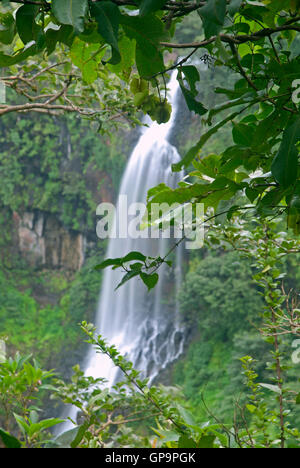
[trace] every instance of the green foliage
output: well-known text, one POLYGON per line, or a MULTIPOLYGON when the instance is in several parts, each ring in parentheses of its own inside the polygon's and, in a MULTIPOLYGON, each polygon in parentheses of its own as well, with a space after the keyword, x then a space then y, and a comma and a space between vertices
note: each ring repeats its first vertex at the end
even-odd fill
POLYGON ((119 182, 121 172, 126 161, 125 155, 120 154, 120 150, 113 141, 110 147, 104 139, 98 136, 88 122, 80 121, 73 117, 57 119, 45 116, 37 118, 20 117, 12 126, 14 120, 12 116, 6 116, 1 125, 1 135, 0 139, 2 147, 0 158, 0 174, 4 182, 0 189, 0 203, 12 210, 40 210, 52 213, 56 213, 64 225, 74 230, 93 228, 95 221, 95 210, 97 205, 101 200, 100 190, 101 175, 111 181, 111 191, 112 197, 119 182), (98 171, 99 181, 97 185, 90 181, 92 171, 98 171))
MULTIPOLYGON (((42 52, 53 53, 63 49, 64 58, 78 67, 82 74, 83 82, 95 91, 93 84, 102 79, 104 92, 109 89, 111 80, 120 93, 119 99, 122 104, 119 115, 125 112, 129 120, 131 113, 141 109, 160 123, 168 121, 170 114, 170 107, 165 98, 166 81, 170 70, 177 68, 180 87, 189 109, 197 114, 206 116, 200 138, 187 152, 180 163, 173 166, 174 172, 198 164, 203 146, 226 125, 231 123, 233 145, 220 151, 215 162, 214 177, 206 183, 205 191, 196 186, 203 184, 203 173, 198 170, 192 185, 180 189, 185 193, 174 192, 180 203, 198 200, 215 209, 225 200, 232 200, 243 191, 250 202, 256 206, 260 217, 274 216, 284 211, 287 215, 289 227, 297 234, 299 230, 298 192, 298 105, 293 84, 298 77, 299 59, 295 51, 299 30, 297 13, 300 6, 293 0, 275 4, 266 0, 260 4, 239 1, 209 0, 199 6, 188 3, 186 8, 160 1, 140 2, 138 15, 131 15, 131 2, 120 5, 111 0, 99 3, 89 1, 77 2, 64 1, 47 2, 38 9, 35 4, 16 6, 16 31, 13 26, 10 8, 3 13, 4 28, 3 43, 5 47, 0 62, 2 66, 12 66, 42 52), (220 104, 208 109, 198 99, 199 68, 187 62, 197 52, 203 50, 209 63, 222 68, 224 76, 228 73, 228 86, 216 87, 214 93, 221 97, 220 104), (193 18, 190 22, 195 32, 193 42, 180 44, 169 42, 182 18, 188 22, 193 10, 197 10, 198 22, 193 18), (148 88, 136 92, 129 112, 121 110, 130 103, 127 94, 132 77, 137 72, 139 80, 148 82, 148 88), (178 48, 192 50, 175 64, 167 65, 166 53, 178 48), (253 178, 249 176, 256 171, 262 171, 262 176, 253 178), (61 30, 69 27, 68 41, 61 30), (7 47, 15 30, 15 37, 12 46, 7 47), (57 30, 50 28, 55 22, 57 30), (155 89, 149 93, 150 86, 155 89)), ((104 97, 104 107, 112 111, 109 99, 104 97)), ((101 119, 100 110, 88 116, 101 119)), ((169 193, 164 190, 163 201, 169 201, 169 193)), ((63 89, 59 96, 53 96, 54 102, 64 95, 63 89)), ((3 112, 9 112, 13 110, 4 107, 3 112)), ((71 73, 67 86, 73 81, 71 73)), ((15 86, 18 93, 22 89, 15 86)))
MULTIPOLYGON (((70 385, 66 385, 62 382, 58 382, 57 395, 67 403, 71 403, 79 408, 84 414, 84 421, 78 430, 79 436, 76 441, 76 446, 89 447, 105 447, 113 445, 121 447, 130 445, 136 447, 142 443, 147 447, 155 446, 166 448, 186 448, 190 447, 207 448, 227 446, 229 442, 222 432, 222 426, 206 423, 201 426, 196 426, 192 415, 182 405, 178 389, 159 386, 153 386, 149 387, 147 379, 142 380, 139 372, 134 369, 132 363, 127 361, 117 350, 114 346, 108 346, 100 335, 96 336, 93 325, 82 322, 82 329, 88 336, 88 342, 96 347, 97 351, 107 355, 122 372, 126 380, 118 382, 111 393, 106 389, 97 388, 97 384, 103 383, 103 379, 95 380, 91 377, 85 377, 78 367, 74 368, 75 374, 70 385), (131 415, 132 410, 138 421, 146 419, 155 420, 156 427, 151 427, 158 436, 155 440, 151 434, 141 438, 130 429, 130 423, 134 421, 131 415), (124 428, 119 431, 111 431, 115 424, 124 428), (123 432, 126 424, 127 431, 123 432)), ((59 438, 54 444, 59 442, 59 438)))
POLYGON ((109 259, 104 260, 101 264, 95 266, 95 270, 101 270, 109 266, 113 266, 113 269, 122 268, 125 273, 121 281, 116 288, 117 289, 132 278, 138 276, 139 276, 150 291, 155 286, 158 280, 158 274, 154 272, 161 264, 165 262, 164 258, 159 258, 147 257, 139 252, 131 252, 125 256, 121 258, 109 259))
MULTIPOLYGON (((245 428, 245 420, 256 444, 282 445, 281 430, 287 439, 286 446, 298 445, 299 416, 294 398, 298 393, 298 367, 292 359, 292 341, 298 332, 299 321, 296 295, 293 299, 293 287, 297 290, 299 270, 298 260, 289 254, 298 252, 298 242, 280 232, 276 234, 273 226, 255 229, 252 224, 250 230, 243 229, 242 235, 239 227, 219 230, 220 236, 211 233, 210 249, 204 257, 194 254, 189 266, 179 298, 184 318, 194 334, 186 354, 175 367, 174 381, 183 386, 184 393, 195 410, 197 420, 201 420, 206 411, 231 424, 245 428), (255 367, 255 379, 259 388, 261 407, 258 411, 260 422, 255 418, 251 392, 245 391, 240 360, 242 356, 250 356, 255 367), (211 248, 226 248, 228 243, 237 251, 214 255, 211 248), (253 280, 249 279, 251 263, 253 280), (262 428, 266 429, 264 442, 262 428), (282 417, 285 423, 279 423, 282 417), (198 322, 198 330, 194 329, 198 322)), ((242 431, 245 445, 251 445, 246 432, 242 431)))
POLYGON ((54 15, 60 23, 68 25, 73 26, 76 32, 83 32, 84 28, 85 18, 88 8, 88 1, 86 0, 81 1, 77 0, 69 1, 71 0, 53 0, 51 7, 54 15))
POLYGON ((300 119, 297 119, 292 125, 285 129, 281 145, 279 151, 275 157, 273 161, 272 168, 272 172, 277 182, 285 188, 287 188, 295 183, 297 179, 298 161, 298 153, 297 149, 295 145, 300 139, 300 131, 299 127, 300 123, 300 119))
POLYGON ((223 26, 225 18, 226 12, 226 0, 208 0, 206 5, 199 9, 198 12, 202 19, 204 31, 205 31, 205 36, 208 40, 212 36, 218 34, 221 30, 223 26))
POLYGON ((30 448, 41 447, 45 442, 45 437, 49 428, 62 422, 62 420, 57 418, 39 419, 40 408, 38 407, 40 400, 40 394, 45 391, 54 390, 47 382, 54 376, 52 372, 44 371, 34 359, 32 364, 30 355, 21 357, 17 352, 14 358, 9 357, 0 363, 0 424, 5 428, 0 430, 0 437, 6 448, 19 448, 26 447, 30 448), (14 432, 17 436, 13 435, 14 432))
POLYGON ((118 41, 118 33, 119 27, 120 15, 118 7, 111 2, 106 1, 99 4, 95 4, 91 6, 91 13, 95 18, 97 22, 97 27, 99 33, 112 48, 112 58, 107 62, 113 65, 118 64, 121 60, 121 55, 119 50, 118 41))
MULTIPOLYGON (((259 308, 263 311, 262 334, 273 348, 267 374, 254 370, 252 357, 246 355, 242 361, 250 396, 245 408, 238 406, 243 431, 235 423, 233 431, 219 426, 197 426, 185 417, 176 405, 171 406, 163 391, 148 387, 125 360, 99 337, 95 340, 89 327, 84 326, 92 343, 111 358, 127 377, 127 384, 138 389, 134 405, 145 412, 145 401, 159 419, 156 432, 163 447, 285 447, 299 441, 299 432, 290 425, 287 414, 290 409, 287 395, 294 391, 295 403, 299 403, 299 390, 289 389, 285 379, 285 342, 280 335, 299 332, 299 317, 281 287, 282 273, 277 266, 277 259, 299 251, 299 243, 267 229, 247 231, 242 220, 235 226, 236 214, 242 212, 260 221, 285 214, 287 227, 297 236, 300 232, 299 175, 299 105, 294 84, 299 75, 298 35, 299 31, 299 3, 293 0, 273 1, 207 0, 198 4, 151 0, 138 2, 139 13, 132 16, 132 2, 103 1, 53 0, 37 5, 6 3, 1 11, 0 67, 8 68, 4 83, 22 97, 20 106, 10 102, 0 105, 0 115, 33 110, 55 112, 61 109, 88 117, 104 130, 115 117, 125 116, 133 125, 138 122, 136 115, 140 109, 161 124, 169 119, 171 110, 166 98, 166 83, 169 71, 177 68, 179 85, 189 110, 205 118, 196 140, 173 170, 180 171, 183 167, 188 173, 177 189, 172 190, 163 184, 150 190, 148 203, 204 203, 207 226, 215 229, 208 241, 237 248, 248 256, 258 270, 254 278, 266 302, 263 308, 249 284, 249 267, 239 269, 239 277, 233 276, 232 266, 239 266, 233 254, 224 255, 192 262, 181 297, 181 304, 186 321, 198 322, 204 338, 217 337, 220 347, 216 349, 202 343, 197 346, 209 374, 224 355, 230 360, 221 345, 229 341, 238 345, 241 330, 246 330, 246 320, 257 321, 259 308), (222 85, 215 88, 211 106, 205 105, 199 97, 199 79, 202 74, 196 65, 188 62, 199 51, 204 51, 207 63, 223 70, 222 85), (181 29, 189 43, 169 42, 180 36, 180 18, 195 25, 195 33, 181 29), (213 144, 214 154, 205 153, 207 146, 229 127, 230 137, 224 146, 213 144), (175 63, 166 57, 176 49, 189 51, 175 63), (215 221, 229 225, 225 238, 219 239, 215 221), (60 62, 52 69, 52 63, 58 56, 60 62), (256 382, 259 376, 264 376, 264 382, 256 382)), ((94 200, 87 191, 85 182, 74 174, 86 171, 92 161, 88 156, 75 172, 71 165, 64 171, 64 152, 56 153, 53 136, 55 129, 22 118, 5 125, 0 171, 2 183, 1 204, 14 210, 29 206, 35 209, 58 212, 64 224, 78 230, 93 222, 84 215, 85 210, 94 210, 94 200), (52 149, 44 157, 36 153, 36 147, 52 149), (53 203, 59 198, 65 201, 59 210, 53 203)), ((86 416, 86 422, 70 436, 68 446, 102 446, 111 442, 112 436, 104 431, 102 442, 93 432, 93 424, 108 427, 107 410, 128 404, 126 391, 121 385, 114 397, 97 390, 92 404, 87 388, 96 382, 86 379, 77 369, 73 387, 63 387, 64 398, 70 403, 74 402, 86 416), (77 399, 78 389, 83 391, 83 399, 77 399)), ((121 267, 126 271, 122 283, 138 274, 149 289, 156 285, 158 267, 167 259, 137 258, 137 253, 129 253, 126 259, 113 259, 99 266, 121 267)), ((32 319, 43 315, 29 293, 19 293, 1 277, 5 290, 5 305, 16 315, 14 294, 20 307, 21 319, 26 322, 25 313, 32 319)), ((53 421, 38 422, 35 413, 15 416, 25 444, 41 444, 40 435, 53 421)), ((116 430, 114 442, 121 444, 141 444, 132 431, 120 433, 116 430)), ((0 433, 4 444, 17 446, 20 442, 5 427, 0 433)), ((57 314, 57 321, 69 319, 64 310, 71 297, 64 296, 57 314)), ((106 169, 107 151, 102 145, 100 170, 106 169)), ((12 333, 12 324, 5 308, 1 313, 8 321, 7 330, 12 333)), ((87 131, 85 126, 82 133, 77 131, 77 143, 87 131)), ((220 374, 218 380, 221 385, 227 380, 220 374)), ((197 376, 189 374, 192 385, 197 376)))
POLYGON ((192 263, 179 292, 180 309, 187 324, 192 328, 197 323, 202 335, 210 339, 229 341, 238 332, 249 328, 249 321, 255 320, 262 307, 262 302, 258 292, 252 283, 248 263, 241 260, 238 254, 233 251, 215 256, 209 255, 205 258, 192 263))
POLYGON ((66 373, 66 366, 71 365, 83 350, 78 324, 84 317, 91 320, 93 318, 99 292, 101 277, 93 268, 99 259, 99 250, 96 255, 92 255, 86 259, 85 264, 77 274, 71 278, 67 278, 66 273, 46 271, 37 275, 37 272, 23 265, 14 266, 12 273, 1 267, 0 274, 1 301, 0 308, 1 335, 8 336, 7 346, 10 351, 21 349, 25 353, 33 353, 45 367, 55 367, 59 372, 66 373), (70 361, 64 355, 67 348, 70 361))

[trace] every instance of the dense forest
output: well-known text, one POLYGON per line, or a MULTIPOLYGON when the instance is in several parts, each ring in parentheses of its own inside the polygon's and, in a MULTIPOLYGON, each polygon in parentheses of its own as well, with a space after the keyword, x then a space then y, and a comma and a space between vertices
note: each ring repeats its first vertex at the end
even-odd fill
POLYGON ((300 3, 296 0, 204 0, 200 2, 164 0, 72 0, 5 1, 0 4, 0 57, 2 94, 0 105, 0 352, 0 446, 10 448, 296 448, 300 447, 300 309, 299 300, 300 268, 300 159, 300 66, 299 59, 300 3), (203 228, 204 240, 202 248, 180 251, 187 237, 184 225, 181 239, 172 239, 169 250, 152 257, 137 251, 107 258, 108 240, 97 237, 97 206, 101 203, 116 204, 123 176, 145 124, 162 126, 170 121, 172 108, 177 110, 168 139, 180 156, 170 168, 181 181, 172 187, 163 181, 147 192, 147 227, 157 225, 163 233, 165 215, 174 226, 176 213, 168 208, 156 215, 150 204, 192 206, 192 229, 203 228), (175 308, 184 339, 181 352, 151 380, 148 374, 95 328, 95 316, 106 271, 113 270, 121 273, 120 292, 138 280, 148 299, 147 314, 154 314, 151 300, 163 283, 159 307, 163 324, 166 309, 174 319, 175 308), (85 357, 91 345, 118 369, 118 378, 110 388, 104 375, 92 376, 84 373, 85 357), (168 82, 175 71, 178 89, 176 102, 169 99, 168 82), (77 408, 70 427, 64 431, 66 408, 77 408), (171 273, 179 257, 180 273, 177 283, 171 273), (203 218, 197 215, 198 204, 204 208, 203 218))

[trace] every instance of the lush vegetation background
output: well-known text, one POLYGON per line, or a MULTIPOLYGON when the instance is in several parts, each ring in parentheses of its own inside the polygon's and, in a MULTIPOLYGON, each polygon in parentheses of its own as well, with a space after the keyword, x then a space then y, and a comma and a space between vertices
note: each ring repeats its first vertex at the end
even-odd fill
MULTIPOLYGON (((102 275, 93 269, 104 257, 106 245, 95 238, 95 208, 100 199, 115 198, 126 161, 137 137, 136 129, 129 131, 144 111, 160 123, 168 119, 170 107, 163 99, 166 69, 172 69, 177 58, 176 44, 196 43, 192 56, 196 66, 179 68, 179 81, 187 107, 195 113, 180 119, 172 140, 184 157, 182 164, 191 177, 175 192, 165 190, 154 194, 158 197, 178 196, 183 204, 194 196, 217 211, 224 201, 229 220, 250 201, 255 204, 246 228, 255 233, 257 218, 268 224, 267 218, 278 217, 273 233, 288 230, 294 254, 299 232, 299 166, 297 147, 300 138, 298 108, 291 101, 291 83, 299 71, 298 1, 229 2, 229 22, 225 22, 227 3, 220 0, 208 0, 199 14, 186 12, 180 3, 174 22, 170 12, 163 22, 171 25, 164 31, 160 7, 174 8, 167 2, 139 2, 140 16, 120 14, 116 1, 89 6, 87 1, 78 2, 70 17, 70 2, 54 0, 42 3, 42 14, 38 16, 35 4, 24 5, 15 20, 9 12, 1 14, 1 66, 16 74, 8 78, 7 106, 1 106, 0 141, 0 227, 0 312, 1 336, 6 339, 8 359, 1 366, 1 425, 23 440, 26 446, 46 445, 49 441, 39 439, 40 433, 59 422, 56 418, 39 421, 39 405, 53 416, 57 409, 48 398, 47 390, 59 394, 64 403, 76 402, 86 419, 70 440, 74 446, 98 446, 97 432, 89 429, 95 425, 103 435, 100 444, 156 446, 157 441, 147 435, 156 420, 158 441, 169 446, 284 446, 286 433, 290 447, 298 445, 300 416, 295 404, 299 402, 299 366, 291 362, 293 333, 299 333, 293 313, 299 310, 294 302, 290 334, 284 331, 278 348, 275 313, 286 298, 279 286, 283 277, 286 290, 297 291, 300 278, 299 255, 283 257, 289 250, 289 243, 262 230, 255 234, 256 256, 242 244, 242 256, 233 242, 211 235, 205 248, 185 257, 184 280, 178 295, 182 319, 190 336, 184 355, 168 373, 167 388, 149 390, 117 352, 95 338, 86 322, 82 327, 92 341, 114 360, 127 376, 126 384, 120 384, 114 396, 98 390, 91 394, 86 390, 95 383, 84 378, 78 367, 70 368, 82 358, 84 348, 79 321, 93 321, 102 275), (83 234, 88 241, 84 266, 78 271, 34 265, 16 254, 14 214, 25 212, 54 215, 66 232, 83 234), (47 97, 40 110, 51 110, 50 114, 16 114, 14 106, 35 105, 36 97, 29 94, 32 73, 58 61, 62 67, 44 81, 38 71, 38 84, 47 97), (54 369, 63 377, 73 377, 70 383, 56 381, 54 386, 47 385, 51 374, 40 367, 54 369), (127 118, 124 130, 116 126, 108 133, 112 113, 127 118), (258 330, 266 319, 272 335, 262 340, 258 330), (135 416, 142 413, 150 419, 137 429, 135 416), (261 167, 266 173, 250 181, 249 173, 261 167), (108 15, 111 27, 108 32, 101 22, 103 11, 108 15), (63 103, 65 114, 56 115, 59 98, 67 98, 63 103), (246 406, 248 413, 235 414, 236 404, 246 406), (57 23, 44 30, 47 14, 57 23), (107 92, 103 104, 95 82, 107 92), (272 41, 273 28, 280 36, 275 45, 272 41), (163 43, 167 58, 165 66, 160 48, 163 43), (239 427, 242 423, 246 428, 239 439, 239 427), (236 22, 232 19, 241 7, 242 11, 236 22), (83 25, 89 11, 91 24, 83 25), (96 111, 85 110, 85 101, 96 111), (218 431, 212 424, 217 414, 218 431), (162 41, 173 39, 176 47, 162 41), (120 79, 128 84, 123 91, 120 79), (131 78, 132 66, 138 74, 131 78), (83 83, 78 99, 78 83, 83 83), (121 432, 111 429, 122 425, 121 432), (284 412, 282 397, 287 399, 284 412), (118 38, 119 19, 122 32, 118 38), (231 107, 235 112, 227 119, 231 107), (72 60, 65 64, 66 54, 72 60), (148 50, 154 53, 149 61, 148 50)), ((19 441, 0 428, 0 436, 5 445, 18 445, 19 441)), ((279 311, 285 314, 288 304, 279 311)), ((3 8, 11 8, 7 0, 3 8)))

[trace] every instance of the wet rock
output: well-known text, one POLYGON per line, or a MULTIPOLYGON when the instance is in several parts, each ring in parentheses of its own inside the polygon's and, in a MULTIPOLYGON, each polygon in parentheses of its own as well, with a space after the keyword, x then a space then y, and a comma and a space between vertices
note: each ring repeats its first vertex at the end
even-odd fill
POLYGON ((39 268, 43 267, 51 269, 61 269, 73 271, 79 270, 83 266, 85 255, 85 247, 86 241, 84 236, 80 233, 66 229, 54 215, 43 212, 26 212, 21 214, 14 212, 14 218, 17 235, 17 245, 20 255, 33 267, 39 268))

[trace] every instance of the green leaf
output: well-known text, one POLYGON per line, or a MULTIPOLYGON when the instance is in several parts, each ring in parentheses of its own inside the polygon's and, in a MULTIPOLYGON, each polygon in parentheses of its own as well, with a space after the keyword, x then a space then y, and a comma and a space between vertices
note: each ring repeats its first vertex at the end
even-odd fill
POLYGON ((300 404, 300 394, 299 392, 296 398, 296 404, 300 404))
POLYGON ((214 442, 216 438, 216 436, 214 435, 203 435, 197 445, 197 448, 213 448, 214 446, 214 442))
POLYGON ((254 413, 257 409, 255 405, 250 404, 246 404, 246 407, 250 413, 254 413))
POLYGON ((24 418, 14 413, 13 413, 17 423, 21 430, 23 434, 27 434, 27 436, 30 432, 30 427, 26 422, 24 418))
POLYGON ((298 151, 296 147, 296 143, 300 140, 300 118, 298 118, 293 124, 286 128, 283 134, 283 138, 279 150, 274 159, 272 163, 271 170, 274 177, 277 182, 285 188, 286 188, 292 184, 297 180, 298 166, 298 151))
POLYGON ((13 41, 15 34, 15 23, 13 15, 11 13, 7 12, 7 13, 0 14, 0 42, 4 44, 9 44, 13 41))
POLYGON ((101 45, 95 44, 88 44, 76 37, 72 45, 70 52, 70 56, 73 63, 80 68, 82 72, 82 76, 85 82, 89 84, 93 83, 98 77, 98 65, 101 60, 101 57, 105 54, 105 49, 101 45))
POLYGON ((69 25, 63 25, 58 29, 59 30, 50 28, 46 30, 45 37, 46 45, 48 54, 50 55, 55 50, 57 42, 60 42, 67 45, 69 47, 71 47, 75 36, 73 27, 69 25))
POLYGON ((259 212, 268 214, 268 213, 272 214, 273 210, 274 207, 278 205, 283 198, 286 193, 286 190, 281 189, 277 187, 267 192, 259 201, 257 205, 257 208, 259 212))
POLYGON ((0 428, 0 436, 6 448, 21 448, 21 442, 16 438, 7 432, 0 428))
POLYGON ((202 115, 206 114, 207 110, 203 105, 201 102, 196 101, 191 92, 182 85, 180 85, 180 87, 184 97, 189 110, 201 116, 202 115))
POLYGON ((278 385, 267 384, 265 383, 260 383, 259 385, 262 387, 267 389, 271 391, 276 393, 281 394, 281 390, 278 386, 278 385))
POLYGON ((94 267, 95 270, 100 270, 105 268, 109 266, 121 266, 122 264, 122 259, 120 258, 117 258, 113 259, 107 259, 103 261, 103 262, 99 264, 94 267))
POLYGON ((254 140, 253 141, 254 133, 254 128, 248 125, 241 123, 237 124, 234 124, 233 127, 232 134, 234 142, 238 145, 246 147, 250 147, 254 140))
POLYGON ((168 37, 164 24, 160 19, 153 15, 147 15, 147 17, 133 16, 122 15, 121 22, 127 36, 131 39, 135 39, 136 43, 136 63, 138 71, 141 77, 149 79, 155 74, 164 70, 164 63, 162 54, 160 50, 160 41, 161 41, 168 37))
POLYGON ((52 0, 51 8, 54 15, 59 22, 63 24, 73 26, 76 32, 83 32, 84 28, 85 19, 88 9, 88 0, 52 0))
POLYGON ((291 199, 290 203, 289 204, 289 212, 295 215, 300 214, 300 194, 294 194, 291 199))
POLYGON ((170 442, 174 442, 178 441, 180 436, 177 432, 168 430, 160 429, 158 430, 154 428, 152 428, 155 433, 160 437, 162 442, 165 443, 170 442))
POLYGON ((168 192, 170 189, 165 183, 161 183, 156 186, 148 190, 147 195, 147 204, 155 195, 159 194, 164 191, 168 192))
POLYGON ((159 278, 159 276, 157 273, 149 274, 148 274, 141 272, 140 275, 141 278, 148 289, 149 290, 153 289, 157 283, 159 278))
POLYGON ((186 435, 181 435, 178 441, 178 448, 196 448, 197 446, 194 440, 186 435))
POLYGON ((113 65, 117 64, 121 61, 121 57, 118 45, 118 36, 119 24, 121 17, 118 6, 113 3, 109 1, 103 1, 103 2, 91 5, 91 12, 92 16, 96 19, 98 27, 98 32, 111 47, 112 49, 112 58, 107 62, 113 65))
POLYGON ((131 69, 134 65, 135 61, 135 40, 130 40, 127 36, 123 36, 119 42, 119 51, 121 56, 121 60, 118 64, 112 65, 114 64, 108 64, 109 69, 116 74, 129 79, 131 69))
POLYGON ((56 418, 50 418, 48 419, 42 420, 38 422, 29 425, 27 430, 26 431, 29 436, 30 437, 43 431, 44 430, 54 426, 63 422, 64 422, 64 420, 56 418))
POLYGON ((135 269, 131 271, 126 273, 119 284, 117 286, 115 289, 116 290, 123 285, 128 281, 134 277, 138 276, 140 274, 140 270, 136 269, 135 269))
POLYGON ((45 448, 70 448, 71 443, 73 442, 76 437, 81 426, 77 426, 72 429, 66 431, 60 434, 46 444, 45 448))
POLYGON ((189 110, 194 112, 199 115, 203 115, 208 111, 200 102, 196 101, 195 97, 197 96, 198 92, 196 88, 195 83, 200 80, 200 77, 197 69, 193 66, 186 66, 178 70, 177 81, 178 79, 179 84, 189 110), (183 72, 188 82, 190 89, 185 88, 182 72, 183 72))
POLYGON ((90 422, 86 421, 88 422, 86 422, 77 428, 78 429, 75 437, 70 444, 71 449, 72 448, 76 448, 80 443, 90 425, 90 422))
POLYGON ((25 44, 35 39, 38 31, 40 29, 36 23, 35 18, 38 11, 38 7, 34 5, 28 4, 29 5, 24 5, 19 8, 16 13, 16 21, 17 31, 23 43, 25 44))
POLYGON ((146 260, 146 256, 141 253, 137 251, 132 251, 121 259, 123 264, 130 261, 137 260, 144 262, 146 260))
POLYGON ((104 260, 103 262, 99 264, 94 267, 95 270, 100 270, 105 268, 109 266, 120 267, 124 264, 131 261, 140 261, 144 263, 147 257, 141 253, 137 251, 132 251, 125 256, 120 258, 108 259, 104 260))
POLYGON ((140 16, 144 16, 154 12, 161 9, 164 5, 166 2, 166 0, 141 0, 141 2, 139 6, 139 12, 140 16))
POLYGON ((196 94, 198 93, 196 89, 196 85, 195 84, 200 81, 200 77, 199 72, 196 67, 191 65, 186 65, 188 66, 181 66, 180 70, 182 71, 189 85, 192 92, 196 94))
POLYGON ((224 23, 226 12, 226 6, 227 0, 208 0, 206 5, 199 9, 198 12, 202 19, 206 39, 210 38, 210 37, 218 34, 222 28, 224 23))
POLYGON ((228 7, 228 12, 232 17, 239 10, 242 4, 243 0, 231 0, 231 1, 228 7))

